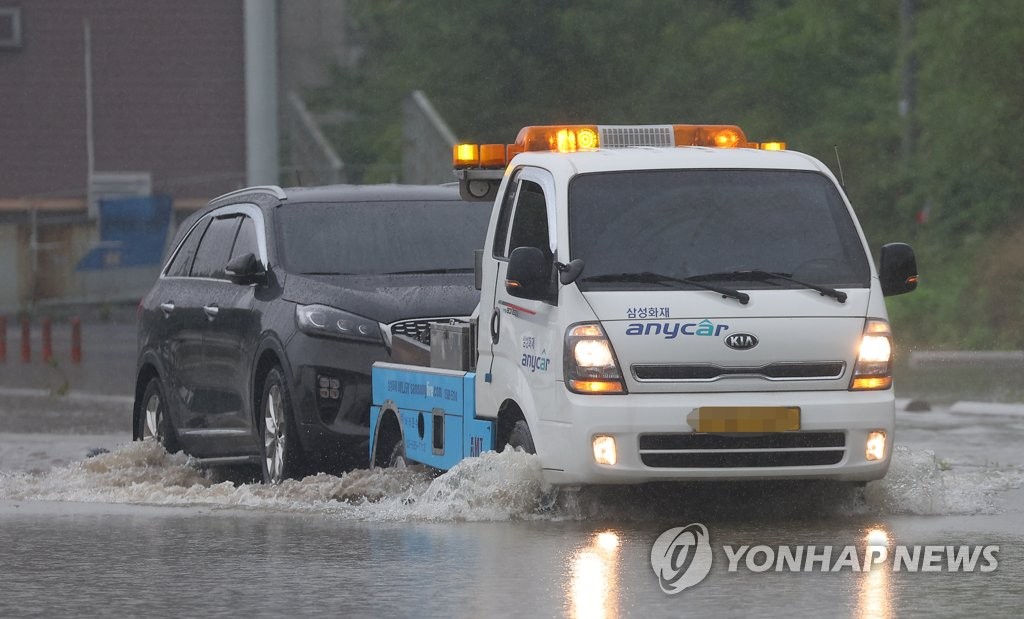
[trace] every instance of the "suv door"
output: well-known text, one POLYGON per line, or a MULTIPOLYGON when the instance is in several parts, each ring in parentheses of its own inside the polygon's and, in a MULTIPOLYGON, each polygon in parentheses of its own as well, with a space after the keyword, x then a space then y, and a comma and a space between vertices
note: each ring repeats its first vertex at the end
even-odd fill
POLYGON ((208 439, 223 426, 221 411, 239 406, 241 402, 232 402, 217 385, 223 381, 223 368, 209 366, 205 352, 207 331, 217 312, 211 311, 212 300, 222 288, 229 285, 224 271, 239 225, 239 215, 215 211, 200 242, 190 272, 188 295, 175 308, 183 324, 181 337, 187 344, 187 354, 182 357, 182 371, 179 377, 186 394, 183 398, 184 423, 178 428, 179 439, 188 444, 192 453, 200 457, 220 455, 208 439))
POLYGON ((151 292, 144 301, 140 330, 140 351, 155 350, 163 366, 162 376, 166 392, 164 396, 168 402, 168 413, 175 428, 182 428, 186 426, 189 416, 187 412, 196 374, 202 372, 201 336, 194 329, 190 329, 185 320, 187 299, 192 298, 190 273, 198 246, 210 222, 210 217, 202 219, 189 231, 151 292))
MULTIPOLYGON (((215 441, 218 454, 225 456, 252 454, 258 445, 250 384, 254 349, 261 330, 261 320, 254 308, 254 299, 258 286, 254 284, 237 284, 230 281, 222 269, 218 281, 205 289, 202 298, 202 310, 206 320, 203 333, 203 360, 210 383, 209 389, 216 399, 206 413, 209 428, 216 430, 211 440, 215 441)), ((248 253, 254 254, 263 264, 267 264, 262 213, 254 207, 241 207, 235 216, 238 226, 225 264, 235 257, 248 253)))

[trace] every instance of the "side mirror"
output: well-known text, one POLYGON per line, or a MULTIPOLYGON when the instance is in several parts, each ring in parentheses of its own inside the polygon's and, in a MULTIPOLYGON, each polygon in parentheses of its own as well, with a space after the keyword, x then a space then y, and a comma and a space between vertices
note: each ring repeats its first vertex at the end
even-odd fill
POLYGON ((266 268, 256 256, 252 253, 247 253, 236 257, 230 261, 225 267, 225 271, 230 281, 234 283, 243 285, 254 284, 261 284, 266 282, 266 268))
POLYGON ((884 245, 881 249, 879 272, 880 284, 884 296, 891 296, 910 292, 916 289, 918 281, 916 259, 913 249, 905 243, 892 243, 884 245))
POLYGON ((516 247, 510 255, 507 269, 505 286, 507 293, 515 297, 535 300, 548 301, 552 298, 552 263, 538 247, 516 247))

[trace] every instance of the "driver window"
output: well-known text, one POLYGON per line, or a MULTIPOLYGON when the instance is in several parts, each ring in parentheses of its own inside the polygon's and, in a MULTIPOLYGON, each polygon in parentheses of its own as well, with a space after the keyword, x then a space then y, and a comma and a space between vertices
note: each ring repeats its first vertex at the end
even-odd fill
POLYGON ((545 197, 541 186, 533 182, 525 180, 521 182, 511 229, 509 248, 509 253, 517 247, 530 246, 540 248, 547 259, 551 260, 553 256, 549 241, 548 221, 545 197))

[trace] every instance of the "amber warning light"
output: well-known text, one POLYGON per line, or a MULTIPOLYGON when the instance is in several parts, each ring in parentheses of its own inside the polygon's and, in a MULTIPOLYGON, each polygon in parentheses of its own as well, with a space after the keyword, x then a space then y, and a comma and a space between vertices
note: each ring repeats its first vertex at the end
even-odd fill
POLYGON ((675 147, 694 146, 720 148, 748 148, 772 151, 786 150, 785 142, 773 141, 760 143, 748 141, 742 129, 734 125, 676 125, 557 125, 524 127, 519 133, 514 144, 456 144, 453 149, 453 166, 458 169, 476 168, 501 169, 517 154, 523 152, 552 152, 567 153, 588 151, 604 148, 655 147, 675 147))

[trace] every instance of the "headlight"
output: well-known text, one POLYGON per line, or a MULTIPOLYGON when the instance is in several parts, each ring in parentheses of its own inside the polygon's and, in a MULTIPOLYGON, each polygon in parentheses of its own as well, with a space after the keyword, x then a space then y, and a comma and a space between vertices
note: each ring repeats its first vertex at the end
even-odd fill
POLYGON ((296 307, 296 323, 299 330, 308 335, 320 337, 330 337, 378 343, 383 341, 378 323, 345 311, 323 305, 315 304, 296 307))
POLYGON ((600 326, 594 322, 571 326, 566 332, 564 350, 564 366, 565 384, 569 390, 576 393, 597 394, 621 394, 626 392, 623 378, 611 345, 600 326))
POLYGON ((868 319, 865 324, 851 385, 851 390, 878 390, 891 388, 892 383, 891 367, 892 349, 891 331, 888 323, 884 320, 868 319))
POLYGON ((576 364, 582 368, 594 368, 614 365, 614 359, 609 344, 607 340, 582 340, 577 342, 574 348, 574 355, 576 364))

